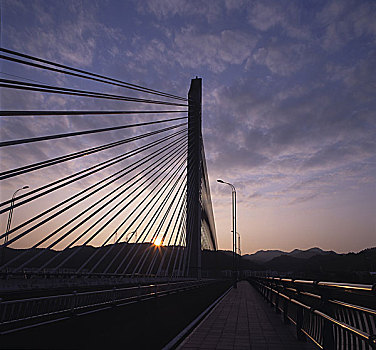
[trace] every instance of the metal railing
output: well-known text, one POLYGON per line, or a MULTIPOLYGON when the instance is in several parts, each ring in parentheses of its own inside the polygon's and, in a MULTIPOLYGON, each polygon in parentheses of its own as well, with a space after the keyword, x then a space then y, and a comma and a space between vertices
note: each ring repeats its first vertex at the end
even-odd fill
POLYGON ((85 287, 92 288, 110 286, 123 287, 126 285, 143 284, 141 285, 150 284, 161 283, 178 281, 191 280, 191 278, 183 277, 158 276, 137 274, 133 275, 108 273, 98 273, 62 271, 50 272, 51 271, 36 272, 31 269, 22 269, 24 271, 4 273, 0 273, 0 291, 2 294, 7 293, 44 289, 53 290, 59 288, 78 288, 85 287))
POLYGON ((73 316, 79 316, 103 310, 117 306, 121 306, 176 292, 179 292, 195 288, 214 283, 214 280, 192 280, 190 281, 141 285, 131 287, 117 288, 115 287, 107 289, 82 292, 74 292, 64 294, 3 301, 0 298, 0 334, 4 334, 27 328, 67 319, 73 316))
POLYGON ((296 335, 299 340, 310 339, 318 348, 328 350, 341 350, 354 349, 361 350, 376 349, 376 310, 370 307, 376 305, 375 285, 337 283, 286 279, 271 277, 250 278, 250 282, 275 309, 277 313, 282 314, 283 320, 286 324, 293 323, 296 327, 296 335))

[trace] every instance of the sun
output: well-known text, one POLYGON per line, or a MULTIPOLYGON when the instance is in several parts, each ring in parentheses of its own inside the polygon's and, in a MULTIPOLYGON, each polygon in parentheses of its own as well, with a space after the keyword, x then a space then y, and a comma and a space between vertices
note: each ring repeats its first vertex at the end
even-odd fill
POLYGON ((158 246, 162 245, 162 237, 157 237, 154 242, 154 245, 158 246))

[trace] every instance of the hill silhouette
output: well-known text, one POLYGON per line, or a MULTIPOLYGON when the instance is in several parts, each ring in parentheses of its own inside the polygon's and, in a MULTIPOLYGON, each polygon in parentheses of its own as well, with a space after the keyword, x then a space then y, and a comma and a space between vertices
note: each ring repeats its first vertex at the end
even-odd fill
POLYGON ((253 254, 247 254, 242 257, 258 263, 265 263, 273 259, 284 255, 293 257, 297 258, 306 259, 310 258, 316 255, 323 255, 336 253, 332 251, 325 251, 317 247, 316 247, 305 250, 295 249, 290 252, 286 252, 279 250, 261 250, 253 254))
POLYGON ((131 244, 123 243, 118 244, 110 244, 102 247, 84 246, 77 246, 60 251, 49 249, 42 249, 38 248, 30 249, 19 249, 5 248, 3 261, 8 264, 10 269, 24 265, 24 268, 49 270, 60 269, 75 271, 80 269, 84 272, 90 271, 99 273, 103 272, 114 273, 121 273, 124 271, 132 271, 136 270, 139 273, 155 274, 168 266, 171 270, 173 264, 166 263, 171 259, 180 258, 183 248, 178 246, 156 246, 150 243, 131 244), (140 260, 144 263, 139 264, 140 260))
MULTIPOLYGON (((28 262, 25 266, 36 269, 45 266, 49 269, 57 268, 65 261, 62 266, 65 270, 75 271, 84 265, 83 271, 104 272, 115 273, 113 272, 131 271, 139 269, 140 273, 148 273, 155 274, 163 272, 170 273, 173 264, 167 264, 169 260, 174 261, 175 257, 183 255, 184 247, 165 246, 157 247, 150 243, 136 244, 121 243, 116 245, 111 244, 103 247, 78 246, 60 251, 44 249, 19 249, 5 248, 4 262, 15 261, 9 264, 10 269, 28 262), (145 260, 144 266, 137 266, 139 260, 145 260), (115 270, 117 266, 121 266, 119 270, 115 270), (148 272, 149 266, 153 267, 148 272), (66 260, 70 255, 71 259, 66 260), (107 266, 111 267, 106 271, 107 266)), ((275 250, 271 251, 261 251, 251 255, 239 256, 239 270, 244 271, 255 271, 307 279, 370 283, 376 282, 376 263, 376 247, 363 250, 358 253, 338 254, 332 251, 324 251, 318 248, 312 248, 304 251, 296 249, 289 253, 275 250), (250 260, 250 256, 257 257, 250 260)), ((211 251, 203 250, 202 255, 202 264, 203 276, 212 277, 222 277, 225 270, 233 270, 233 257, 231 251, 211 251)))
POLYGON ((369 248, 358 253, 338 254, 331 252, 324 254, 314 255, 309 258, 299 258, 298 255, 293 256, 289 255, 282 255, 272 259, 261 265, 264 270, 274 271, 283 274, 288 274, 297 278, 318 279, 322 280, 325 279, 333 281, 344 281, 358 283, 373 283, 376 281, 375 276, 372 272, 376 272, 376 248, 369 248))

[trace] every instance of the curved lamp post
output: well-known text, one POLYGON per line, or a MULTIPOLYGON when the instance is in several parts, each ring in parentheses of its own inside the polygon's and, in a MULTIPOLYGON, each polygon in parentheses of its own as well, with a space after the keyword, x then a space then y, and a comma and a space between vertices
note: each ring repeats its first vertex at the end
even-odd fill
POLYGON ((237 288, 237 274, 236 253, 237 240, 236 221, 236 191, 235 186, 230 183, 226 182, 222 180, 218 179, 217 182, 229 185, 231 187, 232 191, 232 218, 233 246, 233 270, 234 288, 237 288))
POLYGON ((13 215, 14 206, 14 202, 16 197, 16 195, 20 190, 26 189, 30 187, 27 185, 21 188, 17 189, 13 194, 11 200, 10 210, 9 211, 7 224, 5 237, 4 238, 4 242, 0 261, 1 265, 3 264, 5 256, 5 246, 8 241, 8 234, 11 228, 11 223, 13 215))
POLYGON ((12 218, 13 214, 14 204, 15 198, 17 193, 22 190, 25 189, 29 188, 29 186, 27 185, 21 188, 17 189, 12 196, 11 201, 11 205, 8 217, 7 227, 6 230, 6 235, 4 239, 4 244, 6 244, 8 240, 8 232, 10 231, 12 218))

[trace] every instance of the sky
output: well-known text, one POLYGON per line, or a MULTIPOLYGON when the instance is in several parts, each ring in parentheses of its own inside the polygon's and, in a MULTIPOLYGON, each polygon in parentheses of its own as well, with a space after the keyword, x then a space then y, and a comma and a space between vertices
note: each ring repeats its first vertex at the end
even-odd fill
MULTIPOLYGON (((372 0, 308 1, 177 0, 108 1, 41 1, 1 0, 1 43, 3 47, 185 97, 191 80, 197 76, 203 79, 203 133, 219 248, 231 250, 231 189, 216 182, 218 178, 234 184, 237 190, 238 220, 242 254, 269 249, 293 250, 315 247, 340 252, 359 251, 376 245, 376 2, 372 0)), ((44 134, 78 127, 82 129, 121 122, 115 118, 110 120, 78 119, 72 121, 35 118, 1 119, 1 140, 44 134)), ((87 103, 61 97, 32 97, 27 92, 20 97, 11 91, 3 91, 0 96, 2 109, 30 109, 37 108, 63 109, 73 106, 85 109, 87 103)), ((64 85, 64 79, 52 81, 52 75, 37 75, 30 69, 19 70, 10 64, 1 62, 1 77, 8 80, 15 76, 64 85)), ((47 150, 41 146, 29 154, 26 149, 1 154, 2 162, 8 168, 19 162, 45 156, 47 150)), ((9 198, 19 183, 10 182, 2 187, 2 200, 9 198)), ((21 184, 38 182, 36 176, 31 176, 21 184)), ((55 151, 63 153, 67 146, 61 142, 55 151)), ((109 102, 103 102, 99 108, 113 108, 109 102)), ((104 140, 99 135, 93 145, 104 140)), ((5 228, 6 219, 3 215, 1 225, 5 228)))

